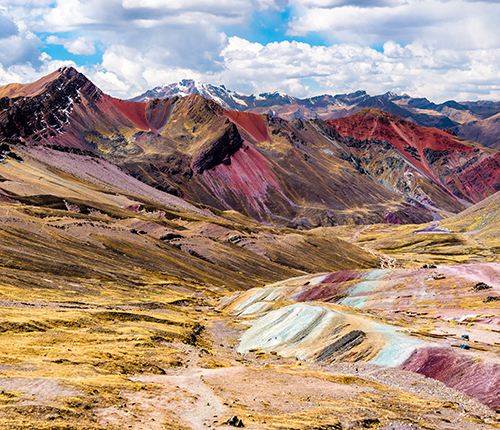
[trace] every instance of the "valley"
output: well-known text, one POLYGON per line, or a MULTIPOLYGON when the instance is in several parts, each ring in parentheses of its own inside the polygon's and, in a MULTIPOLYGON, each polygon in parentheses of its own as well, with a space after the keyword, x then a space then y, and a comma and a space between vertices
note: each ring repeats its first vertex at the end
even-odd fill
MULTIPOLYGON (((499 151, 474 140, 374 109, 360 93, 367 105, 345 117, 281 117, 263 112, 237 111, 195 93, 141 101, 125 101, 108 96, 74 68, 62 68, 33 84, 0 86, 0 428, 13 429, 231 429, 241 423, 248 429, 487 429, 500 427, 500 253, 499 230, 500 180, 499 151)), ((469 105, 476 121, 486 121, 486 108, 469 105)), ((390 102, 416 106, 417 102, 387 94, 390 102)))

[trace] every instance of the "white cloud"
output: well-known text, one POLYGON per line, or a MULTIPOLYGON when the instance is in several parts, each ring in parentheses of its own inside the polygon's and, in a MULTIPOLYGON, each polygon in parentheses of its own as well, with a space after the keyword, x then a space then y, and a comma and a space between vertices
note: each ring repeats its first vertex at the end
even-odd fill
POLYGON ((139 28, 152 28, 166 25, 177 26, 205 23, 213 26, 236 25, 245 23, 256 9, 275 9, 284 4, 283 0, 186 0, 182 1, 174 0, 108 0, 104 2, 100 0, 57 0, 55 7, 51 8, 45 13, 42 27, 51 32, 61 32, 88 29, 104 31, 112 31, 116 30, 127 31, 139 28))
POLYGON ((202 11, 216 15, 220 14, 231 15, 245 15, 252 11, 257 6, 258 9, 276 9, 282 7, 287 1, 265 0, 250 1, 246 0, 184 0, 181 2, 178 0, 122 0, 122 6, 128 9, 148 8, 160 10, 181 11, 202 11))
POLYGON ((1 8, 0 11, 0 39, 1 39, 15 35, 18 33, 18 29, 15 23, 10 19, 2 14, 1 8))
MULTIPOLYGON (((0 62, 0 85, 3 85, 11 83, 22 83, 33 82, 61 67, 79 67, 72 61, 66 61, 52 60, 48 54, 42 53, 38 57, 39 66, 35 68, 32 64, 28 63, 15 65, 8 67, 4 67, 0 62)), ((86 71, 81 68, 82 73, 86 71)))
POLYGON ((311 46, 305 43, 289 42, 273 43, 266 45, 255 44, 238 38, 230 38, 228 47, 223 51, 226 69, 220 76, 228 87, 242 91, 246 88, 247 92, 270 91, 280 90, 298 96, 308 95, 307 81, 301 78, 314 79, 323 91, 335 94, 363 89, 372 94, 379 94, 387 91, 406 92, 418 96, 424 96, 436 101, 443 101, 450 98, 465 99, 476 99, 475 91, 479 92, 483 98, 494 98, 500 88, 500 50, 476 50, 454 53, 444 49, 439 49, 417 42, 404 47, 392 41, 385 43, 383 52, 356 44, 339 44, 328 47, 311 46))
POLYGON ((223 66, 215 70, 200 68, 188 62, 183 66, 175 62, 169 64, 169 58, 175 58, 168 49, 156 47, 143 50, 122 45, 112 45, 104 55, 101 69, 88 75, 105 91, 120 97, 128 97, 139 94, 147 89, 186 78, 193 78, 207 83, 222 84, 231 89, 245 94, 278 91, 300 97, 324 93, 338 94, 363 89, 374 95, 390 91, 428 98, 437 102, 453 98, 458 100, 497 99, 500 92, 500 50, 475 50, 455 52, 430 46, 419 41, 403 46, 393 41, 388 41, 384 44, 382 52, 359 44, 338 44, 327 47, 295 42, 275 42, 264 45, 236 37, 227 38, 220 55, 223 66), (313 94, 309 91, 311 82, 316 82, 315 88, 321 88, 313 94))
POLYGON ((500 12, 498 1, 450 0, 184 0, 0 0, 0 38, 2 42, 0 53, 0 84, 10 77, 22 82, 39 76, 58 64, 41 52, 42 42, 37 34, 48 34, 45 43, 62 45, 72 54, 85 56, 94 54, 97 46, 104 52, 101 63, 81 69, 106 92, 124 98, 136 95, 152 87, 190 77, 208 83, 223 84, 242 93, 279 91, 302 97, 323 92, 339 93, 364 89, 373 94, 393 91, 427 97, 435 101, 454 99, 498 98, 500 91, 500 27, 496 22, 500 12), (330 46, 313 46, 307 43, 289 42, 254 43, 241 37, 228 37, 224 32, 235 26, 250 28, 249 23, 256 12, 281 10, 287 6, 290 12, 289 35, 301 36, 305 41, 308 35, 318 36, 330 46))
POLYGON ((107 71, 98 71, 88 75, 95 85, 102 89, 106 89, 105 93, 106 92, 116 95, 123 94, 127 94, 130 90, 130 85, 126 83, 119 79, 115 73, 107 71))
POLYGON ((40 39, 33 33, 29 32, 22 34, 11 36, 0 41, 2 47, 0 50, 0 65, 7 67, 14 65, 20 65, 29 64, 33 66, 39 66, 40 64, 39 59, 40 53, 38 49, 41 43, 40 39))
POLYGON ((327 8, 347 6, 366 7, 377 7, 381 6, 394 5, 398 3, 398 0, 299 0, 294 2, 304 7, 314 7, 327 8))
POLYGON ((500 28, 496 23, 500 14, 500 2, 456 0, 384 0, 372 2, 367 1, 327 0, 292 0, 299 13, 290 24, 288 33, 292 36, 302 36, 313 33, 321 33, 333 43, 345 43, 382 44, 391 39, 407 44, 419 39, 439 46, 457 49, 473 49, 500 46, 500 28))
POLYGON ((93 55, 95 52, 95 47, 92 43, 88 43, 84 37, 80 37, 74 40, 72 40, 58 37, 53 35, 46 38, 46 43, 50 44, 63 45, 66 50, 71 53, 77 55, 93 55))

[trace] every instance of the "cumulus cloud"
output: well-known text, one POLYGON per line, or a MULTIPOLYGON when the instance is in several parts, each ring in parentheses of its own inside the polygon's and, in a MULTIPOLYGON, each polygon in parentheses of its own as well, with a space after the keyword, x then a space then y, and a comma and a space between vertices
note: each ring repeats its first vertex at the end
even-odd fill
POLYGON ((192 77, 207 83, 223 84, 242 93, 279 91, 302 97, 320 93, 339 93, 364 89, 373 94, 393 91, 427 97, 436 101, 454 99, 500 98, 500 28, 496 22, 500 12, 500 3, 492 0, 184 0, 3 0, 0 9, 0 37, 2 41, 0 83, 16 75, 19 80, 38 77, 58 63, 42 52, 44 43, 62 45, 69 52, 82 58, 82 63, 99 48, 103 53, 100 63, 79 68, 107 93, 124 98, 136 95, 152 87, 192 77), (250 27, 252 18, 263 12, 286 11, 289 40, 298 37, 304 42, 312 35, 326 46, 284 40, 257 43, 229 33, 238 26, 250 27))
POLYGON ((135 28, 151 28, 166 25, 176 25, 206 23, 214 25, 236 25, 244 23, 256 9, 274 9, 279 8, 287 2, 283 0, 185 0, 181 2, 177 0, 109 0, 105 2, 98 0, 57 0, 55 7, 51 8, 44 16, 43 26, 51 31, 58 32, 79 30, 86 28, 96 30, 111 30, 116 29, 129 30, 135 28))
POLYGON ((15 23, 11 20, 3 15, 0 10, 0 39, 1 39, 15 35, 18 33, 18 29, 15 23))
MULTIPOLYGON (((35 68, 30 62, 6 67, 0 61, 0 85, 3 85, 11 83, 22 83, 33 82, 41 77, 46 75, 61 67, 79 67, 72 61, 67 61, 53 60, 47 53, 41 53, 38 58, 38 63, 35 68)), ((80 68, 82 72, 86 72, 84 68, 80 68)))
POLYGON ((41 65, 39 58, 40 54, 39 47, 41 43, 40 39, 35 35, 33 33, 29 32, 30 33, 11 36, 0 41, 2 48, 0 51, 0 64, 5 67, 9 67, 13 65, 18 65, 29 64, 36 67, 41 65))
POLYGON ((349 6, 364 7, 368 7, 391 6, 396 4, 399 0, 298 0, 298 1, 293 2, 304 7, 332 8, 336 7, 349 6))
POLYGON ((71 53, 77 55, 93 55, 95 52, 95 47, 92 43, 88 43, 84 37, 80 37, 74 40, 62 38, 53 35, 46 38, 46 42, 47 44, 63 45, 66 50, 71 53))
POLYGON ((500 89, 500 50, 490 51, 469 51, 457 53, 424 45, 419 42, 403 46, 391 40, 384 44, 382 52, 359 44, 337 44, 329 47, 311 46, 305 43, 291 42, 274 43, 262 45, 234 37, 229 39, 229 44, 223 52, 227 69, 222 74, 222 80, 230 87, 249 92, 280 90, 300 97, 310 94, 309 84, 310 80, 316 81, 322 92, 329 92, 334 94, 364 89, 373 94, 378 94, 388 91, 395 91, 399 93, 409 93, 415 96, 425 96, 436 101, 443 101, 451 98, 464 99, 475 99, 478 91, 483 98, 496 98, 500 89), (496 60, 487 57, 491 53, 496 60), (468 81, 470 85, 460 85, 468 81))
POLYGON ((418 39, 425 40, 437 45, 461 49, 465 47, 472 49, 488 46, 497 46, 500 42, 500 28, 495 23, 500 13, 500 4, 484 1, 450 0, 378 0, 373 2, 340 0, 293 0, 294 5, 301 11, 290 23, 288 33, 292 36, 302 36, 312 33, 321 33, 334 43, 356 42, 370 45, 384 42, 391 39, 406 43, 410 43, 418 39))

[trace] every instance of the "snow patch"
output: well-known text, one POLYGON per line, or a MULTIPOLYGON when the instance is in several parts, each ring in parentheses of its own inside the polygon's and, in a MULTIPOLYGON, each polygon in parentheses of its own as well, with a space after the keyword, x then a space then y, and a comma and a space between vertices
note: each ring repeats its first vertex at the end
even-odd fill
POLYGON ((246 107, 248 107, 247 103, 244 101, 232 95, 229 96, 237 103, 246 107))

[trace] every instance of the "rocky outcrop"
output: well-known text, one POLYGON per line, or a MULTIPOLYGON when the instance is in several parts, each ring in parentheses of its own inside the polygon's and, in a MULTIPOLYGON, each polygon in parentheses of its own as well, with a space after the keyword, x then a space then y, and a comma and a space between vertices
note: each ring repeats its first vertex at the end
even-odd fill
POLYGON ((203 144, 198 150, 196 155, 194 156, 192 165, 193 169, 196 173, 201 174, 205 171, 211 169, 220 164, 230 165, 231 161, 230 157, 243 146, 243 140, 235 124, 227 122, 229 123, 221 136, 214 140, 203 144))
POLYGON ((6 137, 19 137, 36 141, 53 137, 60 133, 69 122, 69 118, 74 105, 81 103, 81 93, 85 94, 88 99, 95 102, 102 96, 102 92, 83 75, 72 68, 63 68, 58 70, 53 79, 46 83, 38 94, 31 97, 3 97, 0 101, 0 133, 6 137))

